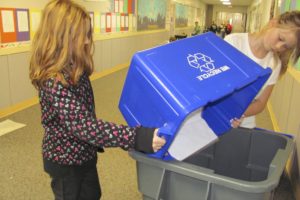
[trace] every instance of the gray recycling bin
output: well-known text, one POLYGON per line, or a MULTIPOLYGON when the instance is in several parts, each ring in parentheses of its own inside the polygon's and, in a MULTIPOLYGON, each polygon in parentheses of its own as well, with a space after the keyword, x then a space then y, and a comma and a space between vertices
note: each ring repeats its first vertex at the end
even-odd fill
POLYGON ((159 159, 151 158, 144 154, 133 151, 130 152, 131 157, 136 160, 139 191, 143 194, 143 200, 269 200, 273 199, 274 189, 278 184, 288 158, 293 148, 293 140, 281 134, 263 130, 256 130, 240 128, 236 129, 232 129, 227 133, 221 136, 218 142, 190 156, 182 162, 174 160, 170 161, 164 161, 159 159))

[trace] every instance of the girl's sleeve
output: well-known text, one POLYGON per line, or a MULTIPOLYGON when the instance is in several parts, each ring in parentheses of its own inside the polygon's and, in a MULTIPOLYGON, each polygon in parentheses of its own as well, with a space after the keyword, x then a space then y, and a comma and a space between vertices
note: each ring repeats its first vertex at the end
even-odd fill
POLYGON ((100 119, 97 119, 94 112, 89 111, 85 105, 81 102, 79 97, 74 94, 68 87, 63 86, 59 81, 51 87, 46 87, 45 91, 47 98, 50 102, 52 107, 59 117, 60 123, 62 123, 66 130, 70 132, 80 139, 95 146, 102 147, 120 147, 125 150, 133 148, 137 150, 149 153, 153 153, 152 142, 154 129, 150 128, 140 127, 132 128, 124 125, 120 125, 110 122, 106 122, 100 119))

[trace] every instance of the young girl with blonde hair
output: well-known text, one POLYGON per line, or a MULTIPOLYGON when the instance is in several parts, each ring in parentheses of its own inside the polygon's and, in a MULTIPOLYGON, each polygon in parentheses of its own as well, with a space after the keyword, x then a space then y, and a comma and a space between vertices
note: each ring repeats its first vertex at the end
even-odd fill
POLYGON ((51 177, 51 185, 56 200, 85 200, 98 200, 102 196, 96 167, 97 157, 97 150, 107 147, 120 147, 125 150, 132 149, 151 153, 160 149, 164 145, 165 140, 157 136, 157 131, 153 128, 137 127, 133 128, 104 121, 96 118, 93 92, 89 77, 94 69, 92 57, 93 44, 91 22, 88 12, 82 7, 69 0, 52 0, 44 7, 40 25, 32 42, 32 54, 30 62, 30 78, 39 93, 42 116, 42 124, 45 130, 42 147, 44 169, 51 177))
POLYGON ((274 86, 277 81, 280 74, 284 74, 290 61, 294 64, 296 63, 300 55, 300 11, 290 11, 282 14, 276 18, 272 19, 260 32, 252 33, 236 33, 228 35, 225 40, 259 64, 264 68, 269 67, 272 69, 272 74, 264 86, 255 99, 249 106, 241 119, 234 119, 231 126, 236 127, 240 126, 249 128, 253 128, 256 126, 255 119, 255 115, 261 112, 265 107, 270 96, 274 86))

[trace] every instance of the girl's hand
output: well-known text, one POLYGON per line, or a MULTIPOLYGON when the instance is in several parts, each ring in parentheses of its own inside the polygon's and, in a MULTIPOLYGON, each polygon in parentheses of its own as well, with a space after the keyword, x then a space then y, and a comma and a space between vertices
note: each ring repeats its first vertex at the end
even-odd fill
POLYGON ((158 129, 155 129, 153 137, 152 146, 154 152, 156 152, 162 148, 162 147, 166 142, 165 138, 161 137, 158 136, 158 129))
POLYGON ((245 117, 243 114, 240 119, 236 118, 230 120, 231 126, 234 128, 236 128, 240 126, 242 122, 245 117))

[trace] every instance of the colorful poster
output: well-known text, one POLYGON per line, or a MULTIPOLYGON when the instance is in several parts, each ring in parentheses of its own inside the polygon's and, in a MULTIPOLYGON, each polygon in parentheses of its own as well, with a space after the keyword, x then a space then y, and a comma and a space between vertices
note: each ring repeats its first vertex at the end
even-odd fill
POLYGON ((120 29, 121 31, 125 31, 125 14, 124 13, 120 14, 121 16, 120 29))
POLYGON ((16 20, 15 9, 13 8, 0 8, 0 43, 5 43, 16 42, 17 38, 16 29, 16 20))
POLYGON ((129 15, 127 14, 125 14, 125 23, 124 27, 125 31, 128 31, 129 29, 129 15))
POLYGON ((102 13, 100 19, 100 27, 101 33, 107 32, 106 31, 106 14, 104 13, 102 13))
POLYGON ((106 32, 111 32, 111 13, 106 13, 106 32))
POLYGON ((117 20, 116 13, 112 13, 111 16, 111 30, 112 32, 116 32, 117 22, 117 20))
POLYGON ((135 13, 135 0, 128 0, 128 4, 127 5, 128 9, 128 13, 135 13))
POLYGON ((94 12, 94 33, 100 33, 100 13, 98 12, 94 12))
POLYGON ((116 13, 116 31, 119 32, 120 30, 120 28, 121 24, 120 26, 121 22, 121 18, 120 13, 116 13))
POLYGON ((27 9, 16 9, 17 25, 17 41, 26 41, 30 40, 29 22, 29 10, 27 9))
POLYGON ((114 0, 114 12, 117 13, 119 12, 119 0, 114 0))
POLYGON ((138 0, 138 8, 137 10, 138 14, 137 25, 137 29, 138 31, 145 30, 165 29, 166 9, 167 4, 166 0, 138 0))
POLYGON ((31 40, 34 37, 35 33, 37 30, 40 23, 41 15, 41 10, 35 9, 30 9, 30 36, 31 40))
MULTIPOLYGON (((124 1, 123 0, 119 0, 119 12, 121 13, 126 12, 122 9, 124 9, 123 5, 124 7, 124 1)), ((127 11, 127 10, 126 9, 126 11, 127 11)))
POLYGON ((124 0, 123 3, 123 12, 128 13, 128 0, 124 0))
POLYGON ((1 10, 2 22, 3 32, 6 33, 11 33, 16 31, 15 29, 16 25, 15 27, 15 21, 14 10, 1 10))

